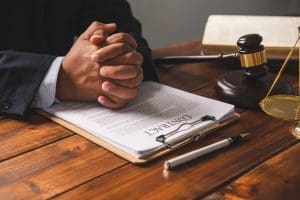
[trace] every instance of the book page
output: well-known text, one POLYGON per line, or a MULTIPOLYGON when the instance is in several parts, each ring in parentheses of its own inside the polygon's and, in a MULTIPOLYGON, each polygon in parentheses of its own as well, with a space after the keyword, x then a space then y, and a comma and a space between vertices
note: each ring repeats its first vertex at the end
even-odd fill
POLYGON ((263 43, 265 47, 291 47, 296 40, 298 35, 298 28, 300 25, 300 17, 282 16, 254 16, 232 15, 211 15, 208 19, 205 29, 203 40, 203 45, 225 45, 236 46, 237 39, 244 35, 252 33, 256 33, 260 34, 263 38, 263 43))
MULTIPOLYGON (((119 110, 113 110, 105 108, 96 103, 66 102, 60 103, 44 110, 77 126, 114 145, 132 155, 138 157, 158 150, 166 145, 155 140, 156 137, 170 132, 178 128, 181 124, 190 123, 198 120, 205 115, 213 115, 217 119, 221 119, 226 116, 232 114, 234 110, 234 106, 229 104, 199 96, 160 84, 152 82, 145 82, 141 85, 139 96, 124 108, 119 110)), ((167 140, 170 141, 183 135, 188 134, 195 130, 206 127, 215 122, 211 121, 206 121, 194 125, 190 127, 185 127, 176 134, 167 140)))

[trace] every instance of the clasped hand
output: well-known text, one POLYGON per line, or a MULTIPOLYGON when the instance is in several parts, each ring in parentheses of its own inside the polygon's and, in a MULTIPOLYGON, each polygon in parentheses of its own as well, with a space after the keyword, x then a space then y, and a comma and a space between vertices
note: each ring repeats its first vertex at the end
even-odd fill
POLYGON ((98 22, 93 22, 84 33, 81 34, 65 57, 58 77, 56 93, 56 97, 60 100, 97 101, 105 107, 112 108, 121 108, 128 102, 136 97, 138 93, 138 87, 141 83, 143 79, 143 72, 141 66, 143 59, 143 55, 134 50, 138 47, 135 40, 131 35, 124 33, 114 33, 116 30, 116 24, 105 24, 98 22))

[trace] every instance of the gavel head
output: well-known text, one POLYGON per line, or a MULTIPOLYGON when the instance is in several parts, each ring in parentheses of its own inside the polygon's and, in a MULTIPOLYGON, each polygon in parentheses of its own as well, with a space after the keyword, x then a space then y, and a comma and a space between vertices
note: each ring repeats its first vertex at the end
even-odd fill
POLYGON ((267 62, 266 54, 264 46, 261 44, 262 40, 262 36, 258 34, 248 34, 243 36, 238 39, 237 44, 239 48, 240 62, 241 66, 245 69, 244 71, 244 75, 248 77, 253 78, 259 77, 263 75, 268 71, 268 67, 265 65, 267 62))

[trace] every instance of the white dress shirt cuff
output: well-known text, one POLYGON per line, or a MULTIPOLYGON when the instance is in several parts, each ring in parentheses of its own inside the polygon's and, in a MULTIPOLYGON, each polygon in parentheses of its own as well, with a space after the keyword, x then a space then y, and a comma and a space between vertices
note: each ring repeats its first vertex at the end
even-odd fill
POLYGON ((49 107, 56 101, 55 97, 56 93, 56 87, 58 75, 62 62, 64 57, 57 57, 52 63, 49 69, 40 86, 33 102, 32 107, 39 108, 45 108, 49 107))

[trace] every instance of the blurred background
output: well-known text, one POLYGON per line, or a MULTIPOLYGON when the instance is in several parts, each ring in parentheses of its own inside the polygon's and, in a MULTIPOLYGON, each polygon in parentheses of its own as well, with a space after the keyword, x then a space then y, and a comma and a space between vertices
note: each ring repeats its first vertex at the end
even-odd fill
POLYGON ((143 23, 143 34, 153 49, 176 43, 193 38, 202 36, 207 18, 209 15, 216 14, 231 14, 254 15, 300 15, 300 0, 127 0, 131 5, 134 15, 143 23))

